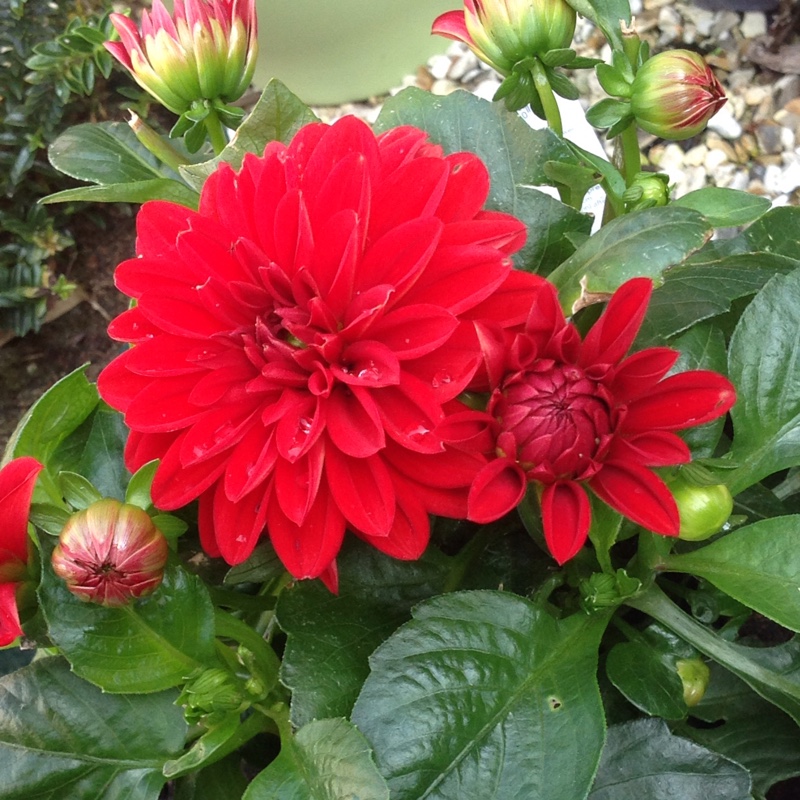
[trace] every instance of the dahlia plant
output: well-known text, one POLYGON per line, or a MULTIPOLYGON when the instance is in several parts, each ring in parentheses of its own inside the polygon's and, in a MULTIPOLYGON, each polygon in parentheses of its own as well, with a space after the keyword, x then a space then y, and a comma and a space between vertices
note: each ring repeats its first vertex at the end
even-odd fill
POLYGON ((158 1, 141 25, 115 18, 123 40, 108 46, 179 120, 170 141, 144 120, 85 124, 66 131, 50 151, 54 166, 91 183, 50 198, 137 202, 137 250, 116 268, 116 285, 131 303, 108 327, 121 349, 92 384, 83 369, 66 376, 34 404, 9 442, 0 476, 0 643, 22 653, 0 681, 0 798, 417 800, 421 798, 620 800, 636 797, 764 799, 773 784, 800 774, 800 653, 792 632, 800 631, 800 371, 800 212, 745 193, 711 187, 674 199, 664 176, 643 169, 636 128, 678 139, 698 131, 723 99, 720 84, 699 56, 676 78, 688 55, 649 54, 621 0, 474 1, 432 22, 434 31, 463 40, 504 75, 501 105, 460 92, 441 98, 410 88, 387 100, 374 126, 348 116, 327 125, 279 82, 270 82, 229 142, 214 122, 237 124, 224 110, 249 79, 250 4, 186 0, 170 16, 158 1), (561 135, 556 94, 572 94, 564 66, 594 68, 610 96, 587 113, 615 145, 612 160, 598 159, 561 135), (576 13, 590 17, 610 41, 611 63, 586 63, 569 47, 576 13), (584 195, 597 184, 606 197, 601 220, 582 210, 584 195), (530 103, 551 125, 535 131, 512 109, 530 103), (236 70, 219 70, 226 51, 236 70))

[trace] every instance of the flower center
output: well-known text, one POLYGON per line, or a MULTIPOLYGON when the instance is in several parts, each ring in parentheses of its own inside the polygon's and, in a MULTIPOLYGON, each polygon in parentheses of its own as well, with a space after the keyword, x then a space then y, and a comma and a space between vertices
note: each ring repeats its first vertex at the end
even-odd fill
POLYGON ((610 397, 604 386, 586 375, 583 370, 574 365, 554 363, 550 360, 541 362, 533 369, 516 375, 506 382, 501 391, 492 399, 490 411, 499 421, 504 431, 511 433, 516 447, 516 456, 522 467, 532 473, 530 477, 542 479, 570 478, 585 479, 595 473, 598 467, 595 460, 607 446, 613 431, 612 408, 610 397))

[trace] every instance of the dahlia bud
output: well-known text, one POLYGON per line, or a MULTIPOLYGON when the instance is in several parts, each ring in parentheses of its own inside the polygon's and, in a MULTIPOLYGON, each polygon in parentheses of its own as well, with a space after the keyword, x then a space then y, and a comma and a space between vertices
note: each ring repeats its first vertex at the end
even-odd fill
POLYGON ((686 50, 674 50, 657 54, 645 62, 637 72, 631 90, 631 110, 640 128, 661 138, 679 140, 690 138, 703 130, 711 117, 725 104, 726 98, 723 88, 704 59, 696 53, 686 50))
POLYGON ((667 205, 670 199, 669 176, 664 173, 651 173, 641 172, 635 176, 633 181, 623 194, 622 198, 628 211, 632 211, 667 205))
POLYGON ((105 46, 130 72, 138 84, 176 115, 185 113, 198 101, 221 101, 228 104, 240 98, 252 79, 257 55, 257 24, 253 0, 175 0, 173 16, 168 13, 161 0, 153 0, 152 11, 142 11, 141 32, 130 19, 120 14, 111 14, 111 20, 120 36, 120 42, 106 42, 105 46))
POLYGON ((676 669, 683 686, 683 695, 686 705, 691 708, 697 705, 702 699, 707 689, 710 679, 710 669, 699 657, 691 659, 681 659, 676 662, 676 669))
POLYGON ((516 63, 533 56, 542 56, 549 51, 568 48, 572 41, 576 22, 576 12, 563 0, 465 0, 465 10, 445 12, 433 22, 432 32, 464 43, 482 60, 504 75, 509 75, 516 63))
POLYGON ((113 499, 104 499, 73 515, 68 521, 60 535, 58 544, 52 554, 52 563, 55 573, 66 582, 69 590, 81 599, 109 607, 119 607, 152 593, 161 583, 168 554, 167 541, 146 512, 139 508, 113 499))
POLYGON ((733 509, 733 498, 729 489, 724 484, 706 485, 697 485, 681 478, 676 478, 669 481, 668 485, 677 505, 680 519, 679 538, 690 541, 702 541, 717 533, 729 518, 733 509))
POLYGON ((184 707, 187 720, 195 722, 210 714, 243 710, 247 705, 245 695, 238 680, 229 672, 221 668, 212 668, 204 670, 200 670, 188 680, 176 702, 184 707))

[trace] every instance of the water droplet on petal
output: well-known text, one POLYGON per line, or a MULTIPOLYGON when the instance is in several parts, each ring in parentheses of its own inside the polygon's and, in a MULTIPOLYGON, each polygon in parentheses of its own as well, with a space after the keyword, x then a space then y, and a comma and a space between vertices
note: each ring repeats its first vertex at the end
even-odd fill
POLYGON ((452 382, 452 377, 450 373, 444 370, 439 370, 434 376, 431 382, 433 388, 436 389, 449 384, 452 382))

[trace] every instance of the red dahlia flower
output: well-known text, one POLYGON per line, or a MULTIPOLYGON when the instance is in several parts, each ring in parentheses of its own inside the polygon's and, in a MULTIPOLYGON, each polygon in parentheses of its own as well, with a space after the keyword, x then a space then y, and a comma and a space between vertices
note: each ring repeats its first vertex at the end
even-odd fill
POLYGON ((479 458, 444 446, 434 431, 444 416, 443 407, 469 384, 482 358, 474 324, 467 316, 511 274, 508 255, 524 243, 525 226, 509 215, 481 210, 489 189, 488 171, 476 156, 464 152, 444 157, 420 129, 401 127, 376 137, 363 122, 346 117, 334 125, 308 124, 288 146, 273 141, 261 157, 247 156, 239 174, 222 164, 203 187, 199 213, 165 201, 145 204, 138 217, 138 257, 118 266, 116 284, 138 303, 110 324, 111 336, 135 344, 102 372, 98 385, 103 398, 122 412, 131 431, 125 458, 131 470, 160 458, 151 493, 156 506, 172 510, 200 497, 200 532, 206 550, 235 564, 248 557, 265 526, 278 555, 294 576, 336 579, 333 565, 346 527, 392 557, 417 558, 429 538, 429 513, 461 517, 479 458))
POLYGON ((20 457, 6 464, 0 471, 0 647, 9 645, 22 634, 16 600, 16 591, 21 581, 25 578, 28 559, 28 520, 31 500, 36 479, 43 465, 32 457, 20 457))
POLYGON ((587 487, 610 507, 651 531, 677 536, 680 524, 676 503, 664 482, 648 468, 688 463, 690 450, 674 431, 709 422, 727 412, 735 401, 735 389, 724 376, 708 371, 690 371, 664 377, 676 361, 679 352, 663 347, 646 349, 625 357, 642 323, 653 286, 648 278, 635 278, 616 290, 604 313, 582 342, 577 329, 565 320, 553 285, 541 282, 527 321, 506 351, 504 363, 499 363, 497 355, 488 357, 493 389, 486 412, 466 411, 450 416, 439 431, 446 440, 469 449, 487 448, 491 459, 476 477, 469 494, 468 517, 477 522, 492 522, 521 502, 530 481, 539 489, 545 539, 552 554, 561 565, 574 556, 587 539, 591 518, 587 487))

